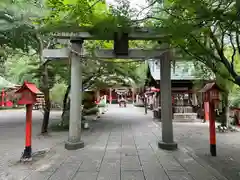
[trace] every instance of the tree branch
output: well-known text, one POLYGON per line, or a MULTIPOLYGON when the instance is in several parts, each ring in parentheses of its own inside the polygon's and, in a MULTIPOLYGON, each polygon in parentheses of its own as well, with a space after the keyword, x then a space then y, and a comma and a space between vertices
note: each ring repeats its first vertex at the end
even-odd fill
POLYGON ((225 50, 224 49, 224 42, 225 34, 227 29, 224 30, 220 23, 219 22, 219 26, 221 30, 221 42, 220 40, 221 44, 220 43, 221 47, 221 51, 225 50))
POLYGON ((228 34, 230 38, 230 42, 233 49, 233 52, 231 58, 231 67, 233 71, 234 69, 234 63, 236 52, 237 51, 233 41, 233 38, 231 33, 228 33, 228 34))
POLYGON ((212 51, 202 44, 195 36, 190 34, 189 36, 193 39, 202 50, 204 50, 206 55, 208 55, 217 61, 221 62, 221 59, 220 59, 214 55, 213 51, 212 51))
POLYGON ((218 54, 221 60, 221 61, 225 66, 228 70, 230 74, 231 74, 234 79, 236 79, 237 75, 238 76, 236 72, 231 66, 231 65, 228 60, 224 55, 224 51, 225 50, 221 49, 221 47, 217 39, 210 28, 209 29, 209 36, 211 40, 212 40, 214 44, 218 54))
POLYGON ((240 34, 236 33, 236 41, 238 52, 239 56, 240 54, 240 44, 239 35, 240 34))

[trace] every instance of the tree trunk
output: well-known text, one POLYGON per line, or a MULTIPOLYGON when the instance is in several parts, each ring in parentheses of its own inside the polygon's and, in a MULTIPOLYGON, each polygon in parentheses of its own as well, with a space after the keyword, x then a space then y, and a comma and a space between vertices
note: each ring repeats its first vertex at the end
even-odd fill
POLYGON ((44 115, 42 124, 41 133, 44 134, 42 133, 47 133, 48 129, 49 120, 51 107, 50 94, 49 90, 48 77, 48 73, 47 64, 44 64, 43 66, 43 70, 42 83, 43 90, 45 103, 44 110, 44 115))
POLYGON ((227 112, 225 112, 226 126, 228 128, 230 124, 229 120, 230 120, 229 116, 230 112, 229 103, 229 93, 226 94, 225 103, 225 108, 226 106, 225 110, 226 109, 225 111, 227 112))
POLYGON ((71 87, 71 85, 68 85, 68 86, 65 93, 63 101, 63 111, 62 116, 64 112, 66 109, 67 111, 67 102, 69 94, 71 87))
MULTIPOLYGON (((39 45, 39 49, 38 47, 40 63, 41 64, 40 69, 42 73, 41 80, 41 88, 44 94, 45 105, 44 106, 44 113, 43 120, 42 124, 41 131, 42 134, 47 133, 49 121, 51 106, 50 95, 49 88, 49 84, 48 69, 47 64, 48 63, 44 62, 43 51, 44 47, 42 39, 40 34, 36 34, 36 38, 37 38, 39 45)), ((49 48, 50 44, 50 42, 49 42, 46 48, 49 48)))
POLYGON ((71 85, 68 85, 68 86, 65 93, 63 101, 63 108, 61 118, 62 118, 61 122, 61 126, 63 126, 64 120, 64 116, 67 110, 69 110, 69 105, 68 100, 69 92, 70 94, 71 85))
POLYGON ((222 118, 221 125, 224 126, 228 127, 229 125, 229 104, 228 97, 229 93, 225 93, 223 96, 223 100, 224 104, 222 105, 224 105, 222 114, 222 118))

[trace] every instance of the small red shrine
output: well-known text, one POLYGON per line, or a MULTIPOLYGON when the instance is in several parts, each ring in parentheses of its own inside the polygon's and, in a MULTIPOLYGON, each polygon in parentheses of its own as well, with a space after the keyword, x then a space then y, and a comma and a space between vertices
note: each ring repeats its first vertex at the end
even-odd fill
MULTIPOLYGON (((205 93, 204 94, 203 99, 204 97, 204 102, 214 102, 215 106, 218 104, 221 98, 220 92, 222 91, 218 85, 214 82, 210 83, 207 83, 199 92, 205 93)), ((217 108, 216 106, 215 108, 217 108)))
POLYGON ((21 94, 21 97, 19 101, 18 102, 19 106, 20 105, 35 104, 37 101, 37 95, 42 93, 41 92, 38 88, 37 88, 35 84, 25 81, 21 87, 21 88, 18 89, 15 93, 21 94))

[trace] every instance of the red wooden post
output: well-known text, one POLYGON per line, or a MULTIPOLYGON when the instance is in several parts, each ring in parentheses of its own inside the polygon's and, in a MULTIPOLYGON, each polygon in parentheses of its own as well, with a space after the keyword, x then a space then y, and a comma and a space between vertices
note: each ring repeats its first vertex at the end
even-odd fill
POLYGON ((26 107, 26 126, 25 133, 26 131, 25 138, 25 149, 22 157, 25 158, 31 158, 32 150, 32 146, 31 148, 32 142, 31 144, 32 138, 32 113, 33 105, 31 104, 27 104, 26 107))
POLYGON ((212 156, 216 156, 217 152, 216 154, 216 134, 215 121, 214 108, 214 104, 213 102, 209 102, 209 123, 210 139, 210 152, 212 156))
POLYGON ((216 150, 216 136, 215 119, 215 104, 219 102, 220 100, 220 93, 219 95, 220 88, 215 84, 217 83, 207 83, 200 92, 204 93, 204 103, 205 117, 206 119, 207 111, 206 113, 207 108, 205 104, 209 103, 208 104, 209 109, 209 129, 210 135, 209 139, 210 147, 210 152, 212 156, 216 156, 217 155, 216 150))

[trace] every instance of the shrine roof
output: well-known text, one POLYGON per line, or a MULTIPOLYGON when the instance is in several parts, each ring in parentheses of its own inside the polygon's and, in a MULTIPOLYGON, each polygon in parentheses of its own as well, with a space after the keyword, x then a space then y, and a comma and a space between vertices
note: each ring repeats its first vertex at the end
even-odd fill
POLYGON ((198 92, 203 92, 203 93, 208 91, 212 89, 216 89, 220 91, 224 91, 214 82, 210 82, 212 83, 208 83, 198 92))
MULTIPOLYGON (((176 61, 175 66, 175 71, 173 67, 171 67, 171 79, 174 80, 194 80, 199 79, 195 74, 195 70, 193 62, 187 61, 176 61)), ((148 67, 149 65, 150 72, 152 76, 155 80, 160 80, 160 64, 159 60, 149 60, 148 63, 148 67)))
POLYGON ((25 84, 30 90, 36 94, 42 94, 42 92, 37 88, 35 84, 31 83, 25 83, 25 84))
POLYGON ((25 81, 23 85, 15 92, 18 93, 19 93, 26 88, 28 89, 32 92, 36 94, 43 94, 36 86, 35 84, 28 82, 25 81))

